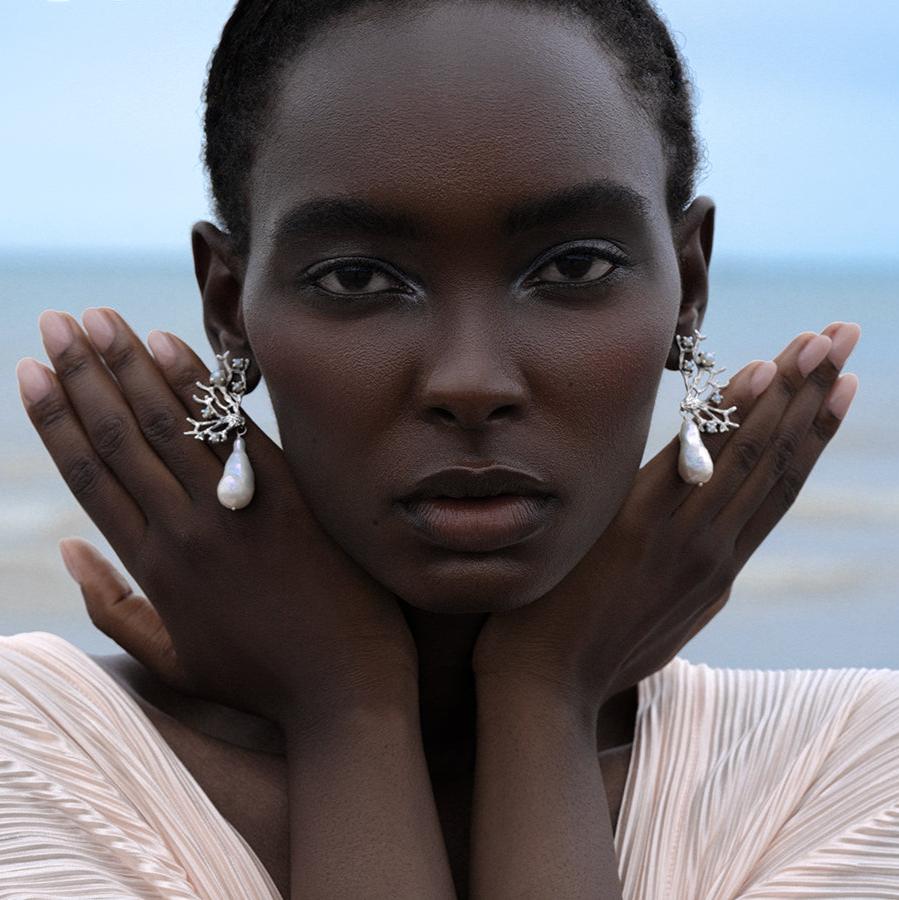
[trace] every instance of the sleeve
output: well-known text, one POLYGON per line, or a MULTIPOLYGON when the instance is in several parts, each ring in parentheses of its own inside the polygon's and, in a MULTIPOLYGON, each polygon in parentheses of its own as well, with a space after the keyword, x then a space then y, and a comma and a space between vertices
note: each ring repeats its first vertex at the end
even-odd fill
POLYGON ((41 663, 35 640, 27 634, 0 637, 0 900, 76 900, 129 900, 140 897, 166 897, 197 900, 180 871, 168 865, 160 840, 146 829, 93 760, 88 749, 89 731, 72 728, 69 717, 87 721, 89 699, 70 681, 58 679, 53 671, 41 663))
POLYGON ((737 893, 719 900, 788 900, 832 898, 895 898, 899 900, 899 670, 870 669, 838 736, 808 785, 737 893))

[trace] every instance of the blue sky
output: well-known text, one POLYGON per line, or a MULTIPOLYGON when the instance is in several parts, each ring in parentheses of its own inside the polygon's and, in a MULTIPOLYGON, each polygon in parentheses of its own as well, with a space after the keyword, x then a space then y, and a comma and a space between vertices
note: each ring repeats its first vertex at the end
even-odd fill
MULTIPOLYGON (((715 257, 784 257, 834 261, 850 259, 898 261, 899 159, 899 3, 881 0, 849 5, 806 0, 755 0, 751 3, 716 0, 658 0, 687 59, 698 88, 699 129, 708 151, 708 167, 698 189, 717 201, 715 257)), ((201 89, 207 62, 234 0, 0 0, 0 79, 3 107, 0 130, 4 214, 0 217, 0 249, 40 247, 64 250, 107 248, 188 252, 190 224, 209 215, 200 158, 201 89)))

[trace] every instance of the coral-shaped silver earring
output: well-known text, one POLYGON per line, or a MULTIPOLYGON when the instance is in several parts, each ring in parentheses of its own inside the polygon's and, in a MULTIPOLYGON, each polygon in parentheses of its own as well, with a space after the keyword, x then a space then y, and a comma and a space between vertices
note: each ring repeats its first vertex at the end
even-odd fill
POLYGON ((225 464, 223 474, 218 484, 217 495, 221 505, 233 510, 240 509, 249 504, 254 494, 255 484, 254 473, 246 452, 243 436, 246 432, 245 421, 240 409, 241 399, 246 390, 246 373, 249 363, 247 358, 228 359, 230 351, 215 355, 221 366, 210 374, 210 384, 196 383, 206 394, 202 397, 193 395, 193 399, 203 405, 201 412, 202 420, 187 418, 194 427, 183 434, 214 443, 224 442, 232 429, 238 429, 231 454, 225 464))
POLYGON ((714 378, 726 370, 722 368, 715 369, 715 355, 700 351, 699 345, 706 337, 696 330, 691 338, 676 335, 679 352, 679 368, 685 384, 686 394, 679 406, 683 420, 679 435, 681 444, 678 462, 679 475, 687 483, 701 486, 709 480, 713 473, 713 461, 701 438, 700 432, 725 432, 739 427, 738 423, 731 421, 730 415, 736 411, 736 405, 723 410, 719 405, 724 400, 721 391, 727 384, 718 384, 714 378))

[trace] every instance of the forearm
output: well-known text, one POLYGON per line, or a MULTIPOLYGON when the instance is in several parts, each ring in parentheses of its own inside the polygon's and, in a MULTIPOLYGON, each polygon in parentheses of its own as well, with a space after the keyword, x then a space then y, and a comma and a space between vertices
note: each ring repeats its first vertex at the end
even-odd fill
POLYGON ((559 898, 563 900, 621 900, 622 894, 610 820, 597 752, 596 718, 557 700, 545 688, 514 686, 503 680, 480 679, 477 684, 477 755, 472 813, 471 900, 502 900, 506 898, 559 898))
POLYGON ((284 726, 289 775, 291 899, 337 897, 454 899, 456 895, 421 741, 417 703, 412 707, 389 707, 382 711, 350 713, 307 736, 284 726))

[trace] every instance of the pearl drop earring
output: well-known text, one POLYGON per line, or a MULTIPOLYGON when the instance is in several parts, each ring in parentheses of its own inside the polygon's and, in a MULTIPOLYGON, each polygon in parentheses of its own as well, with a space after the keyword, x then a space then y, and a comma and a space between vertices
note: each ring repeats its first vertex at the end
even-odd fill
POLYGON ((240 409, 241 399, 246 390, 246 371, 249 365, 249 358, 236 358, 228 361, 229 350, 222 354, 215 354, 220 366, 210 374, 210 384, 196 383, 205 393, 204 397, 192 396, 195 401, 204 404, 201 412, 202 420, 186 418, 194 427, 183 434, 214 443, 224 442, 232 429, 238 429, 231 454, 225 464, 222 476, 217 486, 217 496, 222 505, 232 510, 244 508, 250 503, 254 494, 255 482, 254 473, 247 454, 243 436, 246 432, 245 421, 240 409))
POLYGON ((715 370, 715 356, 699 350, 699 343, 707 337, 694 330, 693 337, 676 335, 679 351, 679 368, 685 384, 686 395, 679 405, 683 420, 679 435, 681 444, 678 462, 679 475, 687 483, 700 486, 709 481, 713 473, 713 461, 701 439, 700 432, 725 432, 730 429, 738 428, 739 424, 730 420, 730 416, 736 409, 736 405, 724 410, 718 406, 723 400, 721 391, 726 385, 717 384, 714 377, 725 371, 724 367, 715 370))

